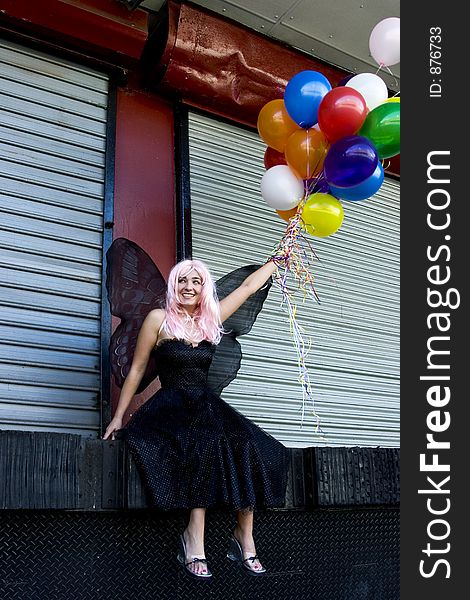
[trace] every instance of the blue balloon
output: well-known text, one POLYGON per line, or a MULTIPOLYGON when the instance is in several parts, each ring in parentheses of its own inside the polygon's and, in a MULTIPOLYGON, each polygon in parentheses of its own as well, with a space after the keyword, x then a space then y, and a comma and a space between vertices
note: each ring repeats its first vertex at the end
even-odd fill
POLYGON ((316 124, 318 120, 318 110, 320 103, 323 98, 332 88, 331 84, 323 74, 315 71, 306 70, 298 73, 289 81, 285 89, 284 100, 285 107, 290 117, 302 128, 307 129, 316 124))
POLYGON ((373 175, 358 185, 347 188, 343 188, 332 186, 330 184, 330 193, 337 198, 342 200, 357 201, 364 200, 371 197, 378 191, 382 184, 384 179, 384 171, 381 163, 379 161, 373 175))
POLYGON ((353 135, 343 137, 332 144, 325 158, 323 168, 324 176, 330 187, 348 188, 360 184, 373 175, 378 163, 378 154, 373 142, 362 136, 353 135))

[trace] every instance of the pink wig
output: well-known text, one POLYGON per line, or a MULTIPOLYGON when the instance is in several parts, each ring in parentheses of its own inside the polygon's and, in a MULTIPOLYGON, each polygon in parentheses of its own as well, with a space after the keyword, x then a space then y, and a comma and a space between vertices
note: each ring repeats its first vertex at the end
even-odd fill
POLYGON ((197 343, 207 340, 213 343, 219 343, 223 331, 220 320, 220 310, 213 280, 207 267, 200 260, 183 260, 174 266, 170 272, 168 280, 166 304, 165 330, 168 336, 197 343), (180 278, 188 275, 194 269, 201 278, 202 284, 200 301, 191 318, 180 303, 178 296, 178 282, 180 278))

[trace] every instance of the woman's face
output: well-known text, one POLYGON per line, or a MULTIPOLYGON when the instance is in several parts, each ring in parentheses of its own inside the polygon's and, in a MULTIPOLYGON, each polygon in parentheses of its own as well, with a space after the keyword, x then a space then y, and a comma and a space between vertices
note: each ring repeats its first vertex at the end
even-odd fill
POLYGON ((180 276, 178 280, 177 286, 178 300, 182 306, 188 309, 194 309, 199 304, 202 290, 202 279, 196 270, 194 269, 184 276, 180 276))

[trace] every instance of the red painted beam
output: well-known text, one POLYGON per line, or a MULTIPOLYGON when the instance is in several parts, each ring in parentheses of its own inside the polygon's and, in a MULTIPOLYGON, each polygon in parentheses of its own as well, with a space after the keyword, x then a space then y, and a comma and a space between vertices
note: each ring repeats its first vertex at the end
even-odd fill
MULTIPOLYGON (((143 248, 157 264, 164 277, 168 276, 169 271, 176 261, 176 251, 175 234, 176 228, 173 113, 172 106, 154 95, 133 89, 118 88, 116 120, 115 180, 114 201, 114 222, 113 237, 127 237, 143 248)), ((155 382, 143 393, 135 397, 126 414, 126 418, 156 390, 155 382)), ((113 379, 112 386, 113 411, 119 398, 119 391, 113 379)), ((113 319, 116 325, 119 319, 113 319)))
POLYGON ((132 11, 115 0, 0 0, 0 23, 9 25, 26 32, 33 32, 40 35, 48 41, 59 42, 88 51, 94 56, 110 60, 114 64, 128 64, 139 60, 148 37, 148 12, 139 9, 132 11))

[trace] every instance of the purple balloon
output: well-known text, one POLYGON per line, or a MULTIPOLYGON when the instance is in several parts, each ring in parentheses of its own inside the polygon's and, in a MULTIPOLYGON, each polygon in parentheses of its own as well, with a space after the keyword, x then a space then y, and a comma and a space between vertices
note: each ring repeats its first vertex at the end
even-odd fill
POLYGON ((326 156, 324 163, 323 170, 325 178, 329 185, 335 187, 346 188, 358 185, 370 177, 374 172, 378 163, 378 154, 376 149, 372 142, 366 138, 361 136, 354 135, 343 137, 332 144, 326 156))
POLYGON ((345 86, 348 81, 357 74, 353 73, 351 74, 346 76, 340 80, 336 86, 336 87, 345 86))
POLYGON ((363 182, 355 186, 352 186, 348 188, 339 188, 331 185, 330 194, 342 200, 359 201, 367 199, 374 195, 380 188, 384 180, 384 169, 379 161, 373 174, 363 182))
POLYGON ((321 177, 315 177, 310 179, 304 180, 305 188, 307 194, 318 193, 329 193, 330 188, 327 182, 324 177, 320 176, 321 177))

